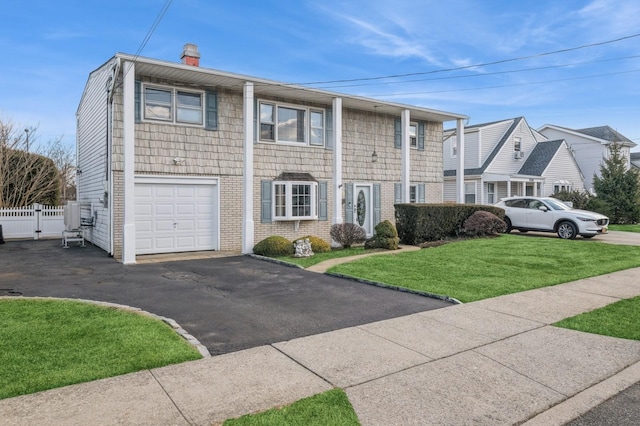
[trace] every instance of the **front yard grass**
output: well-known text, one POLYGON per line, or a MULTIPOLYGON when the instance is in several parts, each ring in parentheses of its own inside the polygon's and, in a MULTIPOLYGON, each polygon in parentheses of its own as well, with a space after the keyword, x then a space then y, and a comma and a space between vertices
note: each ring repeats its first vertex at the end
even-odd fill
POLYGON ((441 246, 389 256, 373 256, 332 267, 329 271, 345 275, 454 298, 464 302, 469 302, 562 283, 640 266, 640 247, 615 245, 581 240, 564 240, 552 238, 535 238, 508 234, 493 238, 474 239, 452 242, 441 246))
POLYGON ((236 419, 231 419, 224 422, 223 426, 267 426, 271 425, 294 426, 323 426, 327 425, 346 426, 356 426, 360 424, 354 411, 344 391, 340 389, 334 389, 329 391, 300 400, 288 406, 269 410, 258 414, 246 415, 236 419))
POLYGON ((608 226, 609 230, 617 231, 632 232, 640 232, 640 224, 618 225, 620 224, 611 224, 608 226))
POLYGON ((622 300, 599 309, 562 320, 554 325, 565 328, 597 334, 633 340, 640 340, 640 296, 632 299, 622 300))
POLYGON ((94 380, 201 358, 200 353, 162 321, 136 313, 81 302, 37 299, 0 299, 0 399, 11 397, 94 380))

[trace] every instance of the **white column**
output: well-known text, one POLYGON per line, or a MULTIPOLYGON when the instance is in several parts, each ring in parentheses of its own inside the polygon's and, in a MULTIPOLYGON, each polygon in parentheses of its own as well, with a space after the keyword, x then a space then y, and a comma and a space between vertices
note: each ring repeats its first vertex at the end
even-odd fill
POLYGON ((401 124, 402 134, 401 141, 402 145, 401 148, 401 179, 402 203, 409 203, 410 199, 410 138, 409 134, 410 120, 410 110, 403 110, 401 116, 401 124))
POLYGON ((244 155, 243 184, 243 216, 242 239, 242 254, 253 253, 254 241, 254 222, 253 218, 254 194, 253 182, 254 178, 254 112, 254 87, 252 82, 246 82, 244 86, 243 111, 244 131, 244 155))
MULTIPOLYGON (((123 70, 124 77, 123 88, 123 143, 124 145, 123 156, 124 163, 123 168, 123 189, 124 193, 123 202, 124 211, 123 230, 123 264, 131 264, 136 263, 136 254, 135 239, 136 235, 135 224, 135 196, 134 198, 135 161, 135 66, 133 62, 125 62, 123 70)), ((111 196, 111 203, 115 203, 115 197, 111 196)))
POLYGON ((457 158, 456 183, 457 202, 461 204, 465 203, 464 178, 464 137, 465 139, 464 130, 464 119, 460 118, 457 121, 457 128, 456 132, 457 146, 457 158))
POLYGON ((507 197, 511 197, 511 180, 508 180, 507 183, 507 197))
POLYGON ((344 223, 343 215, 342 198, 342 98, 334 98, 332 107, 333 109, 333 121, 332 125, 333 129, 333 195, 333 213, 332 224, 344 223))

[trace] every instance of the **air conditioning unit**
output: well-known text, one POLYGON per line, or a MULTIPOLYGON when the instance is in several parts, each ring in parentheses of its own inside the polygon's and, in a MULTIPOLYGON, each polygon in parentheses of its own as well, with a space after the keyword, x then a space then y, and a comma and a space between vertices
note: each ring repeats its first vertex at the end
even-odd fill
POLYGON ((524 158, 525 154, 525 152, 523 151, 516 151, 514 155, 515 160, 516 159, 520 159, 524 158))
POLYGON ((79 202, 75 201, 68 201, 64 209, 64 218, 65 230, 68 231, 79 229, 81 226, 81 207, 79 202))

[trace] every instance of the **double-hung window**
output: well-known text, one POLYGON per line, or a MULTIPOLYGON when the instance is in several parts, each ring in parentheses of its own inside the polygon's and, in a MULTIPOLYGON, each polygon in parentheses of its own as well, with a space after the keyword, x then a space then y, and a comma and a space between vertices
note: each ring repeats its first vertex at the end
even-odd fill
POLYGON ((324 146, 325 124, 325 114, 323 110, 272 102, 261 101, 259 104, 259 140, 263 142, 270 142, 307 145, 316 146, 324 146))
POLYGON ((317 182, 274 181, 273 184, 273 216, 275 220, 306 220, 318 218, 317 204, 317 182))
POLYGON ((204 115, 204 97, 202 92, 185 91, 176 89, 152 86, 144 86, 144 101, 143 116, 145 120, 162 121, 183 124, 200 126, 204 125, 203 119, 204 115))
POLYGON ((417 148, 417 130, 418 126, 417 123, 410 123, 409 130, 410 147, 413 148, 417 148))
POLYGON ((465 203, 468 204, 475 204, 476 202, 476 186, 475 182, 469 182, 464 184, 465 192, 465 203))

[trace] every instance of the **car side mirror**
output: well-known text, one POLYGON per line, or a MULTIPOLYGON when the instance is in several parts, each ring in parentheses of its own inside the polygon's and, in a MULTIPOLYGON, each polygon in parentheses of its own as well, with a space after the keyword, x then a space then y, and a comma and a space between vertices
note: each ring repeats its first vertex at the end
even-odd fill
POLYGON ((548 211, 549 209, 545 206, 539 206, 538 209, 544 212, 548 211))

